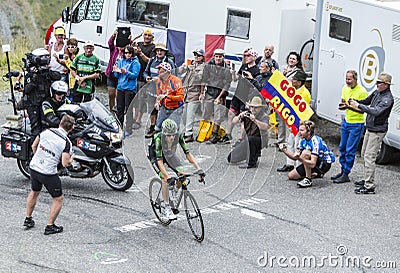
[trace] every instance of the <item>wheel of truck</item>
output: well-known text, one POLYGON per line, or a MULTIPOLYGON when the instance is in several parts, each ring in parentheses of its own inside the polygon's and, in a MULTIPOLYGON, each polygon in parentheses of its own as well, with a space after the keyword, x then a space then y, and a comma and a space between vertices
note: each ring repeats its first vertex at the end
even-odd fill
POLYGON ((381 147, 377 157, 376 159, 376 163, 379 164, 387 164, 391 162, 393 158, 393 156, 397 151, 396 149, 389 146, 382 141, 381 147))

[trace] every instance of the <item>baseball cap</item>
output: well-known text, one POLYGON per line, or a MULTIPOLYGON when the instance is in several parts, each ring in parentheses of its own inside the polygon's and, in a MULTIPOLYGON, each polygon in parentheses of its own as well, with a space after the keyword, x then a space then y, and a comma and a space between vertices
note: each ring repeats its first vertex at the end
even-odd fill
POLYGON ((144 34, 146 34, 154 36, 153 31, 150 29, 146 29, 144 32, 144 34))
POLYGON ((213 56, 214 55, 225 55, 225 51, 222 49, 215 49, 213 56))
POLYGON ((203 56, 204 56, 204 50, 202 49, 195 49, 197 50, 193 51, 193 54, 197 54, 203 56))
POLYGON ((254 56, 252 57, 256 58, 258 57, 258 53, 254 50, 251 49, 247 51, 247 53, 246 51, 244 55, 247 56, 254 56))
POLYGON ((94 42, 91 40, 89 40, 85 42, 84 47, 89 46, 95 47, 94 46, 94 42))
POLYGON ((392 83, 392 77, 389 73, 383 72, 382 71, 378 77, 378 81, 380 81, 387 84, 391 85, 392 83))
POLYGON ((65 35, 65 31, 63 27, 57 27, 55 30, 54 35, 65 35))
POLYGON ((155 67, 158 68, 156 69, 161 68, 169 72, 170 72, 172 68, 170 64, 166 62, 162 62, 162 63, 155 67))

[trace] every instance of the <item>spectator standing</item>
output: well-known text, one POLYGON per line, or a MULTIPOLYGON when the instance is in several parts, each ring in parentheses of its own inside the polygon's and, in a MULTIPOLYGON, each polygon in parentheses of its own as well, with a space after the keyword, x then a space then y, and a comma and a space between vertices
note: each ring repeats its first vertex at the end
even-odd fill
POLYGON ((134 110, 135 108, 133 129, 139 129, 141 126, 141 122, 143 114, 147 109, 147 91, 144 89, 142 90, 146 83, 146 80, 144 76, 144 72, 146 68, 147 64, 151 58, 155 56, 154 47, 155 49, 154 39, 154 35, 151 29, 146 29, 143 34, 143 42, 138 42, 136 45, 138 49, 138 54, 140 65, 140 70, 138 78, 138 92, 133 104, 134 110))
POLYGON ((68 53, 64 55, 64 62, 66 66, 69 70, 68 84, 69 92, 69 100, 73 101, 72 100, 72 98, 76 89, 75 83, 76 81, 75 77, 72 75, 71 70, 71 66, 72 62, 79 53, 78 42, 75 38, 72 38, 67 41, 67 45, 68 53))
POLYGON ((61 121, 58 129, 48 129, 42 132, 34 141, 32 147, 34 155, 30 163, 30 172, 31 190, 28 196, 26 206, 26 217, 23 225, 28 229, 34 227, 35 223, 32 217, 33 211, 37 202, 38 197, 43 186, 43 184, 53 199, 50 209, 50 213, 47 225, 44 232, 45 235, 63 232, 63 227, 54 224, 62 207, 62 203, 64 198, 61 181, 57 173, 57 165, 61 162, 64 167, 70 166, 73 160, 72 149, 72 145, 67 136, 72 130, 74 125, 74 119, 68 115, 64 115, 61 121))
POLYGON ((147 64, 145 71, 143 73, 144 78, 145 78, 147 83, 151 83, 147 86, 148 88, 148 96, 147 100, 148 104, 148 111, 150 114, 150 126, 146 133, 146 138, 150 138, 154 135, 155 131, 155 127, 158 113, 158 110, 154 107, 156 100, 157 95, 156 92, 156 88, 155 83, 158 79, 158 75, 159 69, 157 68, 161 63, 166 62, 171 66, 171 69, 175 67, 175 64, 173 60, 167 57, 168 50, 164 44, 160 43, 155 45, 154 50, 157 56, 152 57, 147 64))
POLYGON ((157 66, 159 76, 156 82, 156 92, 157 96, 156 101, 154 108, 158 109, 158 114, 155 127, 155 132, 160 132, 163 121, 168 118, 173 120, 178 126, 178 129, 182 118, 184 101, 184 94, 181 80, 178 77, 171 74, 172 67, 169 63, 163 62, 157 66))
MULTIPOLYGON (((292 80, 292 85, 296 90, 296 94, 300 95, 306 102, 309 106, 311 101, 311 96, 310 92, 306 89, 300 87, 304 86, 307 76, 305 72, 301 70, 298 70, 294 76, 292 80)), ((292 132, 290 132, 287 139, 287 147, 288 151, 294 153, 295 149, 298 145, 300 140, 300 137, 298 133, 295 137, 292 132)), ((291 159, 291 158, 287 157, 287 159, 286 164, 276 170, 279 172, 287 172, 293 170, 296 165, 297 167, 297 161, 291 159)))
POLYGON ((348 176, 353 166, 359 142, 364 131, 364 125, 365 119, 364 114, 351 107, 348 102, 349 99, 360 100, 367 98, 368 94, 364 87, 363 87, 357 83, 357 72, 354 70, 348 70, 346 73, 346 84, 342 89, 342 94, 341 101, 339 105, 339 110, 346 110, 345 115, 341 125, 341 138, 339 146, 340 154, 339 160, 341 167, 341 172, 331 177, 334 183, 338 183, 351 182, 348 176))
POLYGON ((259 73, 261 74, 257 75, 254 79, 251 73, 247 71, 243 74, 245 78, 249 80, 256 88, 260 92, 270 78, 272 74, 273 65, 270 61, 264 60, 262 60, 259 65, 259 73))
POLYGON ((274 52, 274 46, 272 44, 266 45, 264 49, 264 55, 257 58, 256 62, 259 67, 262 61, 267 61, 271 63, 273 68, 272 71, 272 73, 275 69, 278 70, 279 70, 279 66, 278 62, 274 59, 273 60, 272 56, 274 52))
POLYGON ((376 83, 377 89, 370 94, 365 100, 356 100, 350 99, 349 102, 351 106, 356 107, 366 113, 366 132, 364 136, 361 154, 364 159, 364 180, 356 182, 356 186, 362 186, 355 190, 355 193, 360 194, 366 194, 375 193, 376 184, 375 183, 375 163, 382 141, 388 130, 388 120, 394 103, 394 99, 390 89, 392 77, 389 73, 381 72, 376 83))
POLYGON ((184 101, 185 103, 183 117, 183 123, 185 127, 185 132, 184 136, 185 142, 194 142, 193 131, 193 126, 197 110, 201 103, 204 97, 203 93, 204 91, 204 86, 202 83, 202 79, 204 67, 204 49, 198 49, 193 52, 194 56, 194 61, 189 65, 184 65, 179 68, 178 71, 179 74, 186 74, 183 80, 184 96, 184 101))
POLYGON ((214 118, 214 126, 211 138, 209 139, 208 143, 215 144, 219 141, 218 136, 218 131, 220 126, 223 121, 226 114, 226 108, 225 106, 226 98, 232 79, 231 71, 224 59, 225 53, 223 49, 215 49, 212 59, 206 64, 204 68, 202 81, 206 88, 203 103, 203 119, 210 121, 214 118))
POLYGON ((116 90, 118 82, 118 80, 115 76, 113 72, 113 67, 118 66, 119 61, 123 58, 124 47, 118 47, 115 45, 115 41, 118 34, 118 30, 115 30, 113 34, 111 36, 108 41, 109 53, 109 58, 108 65, 106 69, 105 74, 107 78, 107 87, 109 99, 109 107, 110 111, 113 111, 113 109, 116 103, 116 90))
POLYGON ((99 78, 101 69, 100 65, 100 61, 98 57, 93 54, 94 48, 94 41, 86 41, 84 45, 84 53, 77 56, 73 61, 71 65, 71 74, 75 77, 76 81, 77 88, 73 98, 73 102, 77 103, 89 101, 93 99, 93 95, 95 91, 95 79, 99 78))
POLYGON ((267 146, 268 142, 268 134, 269 118, 264 108, 268 107, 260 97, 256 96, 248 103, 249 111, 243 111, 232 119, 234 124, 241 122, 244 128, 246 135, 244 140, 237 144, 227 158, 228 162, 232 163, 236 163, 241 161, 247 159, 247 163, 238 167, 241 168, 247 169, 252 168, 256 168, 258 164, 258 157, 261 156, 261 152, 262 148, 267 146))
MULTIPOLYGON (((287 57, 286 60, 287 64, 282 68, 282 72, 285 77, 290 81, 292 80, 297 71, 301 70, 303 71, 301 59, 301 56, 296 52, 290 52, 287 57)), ((278 136, 276 145, 278 146, 281 143, 285 142, 286 136, 286 131, 287 133, 285 121, 277 114, 276 119, 278 123, 278 136)))
POLYGON ((65 43, 64 44, 65 35, 65 31, 63 27, 60 26, 55 28, 54 33, 54 37, 55 35, 56 42, 50 45, 48 49, 49 52, 51 57, 50 62, 50 70, 59 72, 61 75, 61 80, 65 82, 67 82, 68 74, 68 70, 64 62, 64 54, 68 54, 68 50, 65 43))
POLYGON ((288 179, 295 180, 302 179, 297 184, 299 188, 312 187, 312 179, 311 179, 313 172, 316 176, 320 177, 330 170, 331 164, 335 161, 335 157, 321 137, 314 134, 315 124, 311 121, 300 121, 299 134, 301 139, 298 147, 294 153, 288 151, 285 143, 280 143, 279 148, 285 155, 293 160, 297 160, 302 163, 288 173, 288 179))
POLYGON ((244 54, 245 63, 241 66, 238 72, 234 77, 234 81, 238 81, 238 82, 234 97, 232 99, 230 107, 228 114, 228 120, 227 133, 221 141, 225 143, 229 143, 232 139, 231 134, 234 126, 232 121, 234 117, 244 110, 245 106, 245 102, 248 101, 250 90, 253 85, 245 78, 249 72, 254 79, 259 73, 259 69, 255 61, 258 57, 258 53, 252 49, 248 49, 244 54))
POLYGON ((137 78, 139 74, 140 68, 140 64, 134 48, 135 47, 130 46, 126 46, 124 50, 124 56, 122 60, 113 69, 115 77, 118 79, 117 92, 117 116, 122 126, 124 125, 124 116, 126 112, 126 122, 124 134, 124 138, 132 134, 133 116, 132 108, 130 106, 136 94, 137 90, 137 78))

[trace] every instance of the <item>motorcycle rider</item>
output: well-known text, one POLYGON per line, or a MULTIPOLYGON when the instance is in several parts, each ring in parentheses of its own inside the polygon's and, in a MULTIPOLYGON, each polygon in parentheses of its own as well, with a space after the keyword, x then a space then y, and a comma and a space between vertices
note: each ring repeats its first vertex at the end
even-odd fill
POLYGON ((56 81, 52 83, 50 90, 51 97, 47 98, 42 104, 41 113, 41 119, 43 128, 57 128, 61 120, 59 116, 57 116, 56 111, 59 107, 66 103, 71 103, 66 97, 68 90, 68 84, 60 80, 61 81, 56 81))
POLYGON ((41 107, 44 100, 49 97, 50 86, 52 81, 60 80, 61 76, 59 72, 49 70, 50 56, 49 52, 43 48, 38 48, 29 53, 25 54, 28 58, 24 59, 26 72, 24 76, 24 81, 25 87, 23 91, 23 99, 22 97, 23 104, 27 111, 30 121, 32 137, 32 141, 42 130, 42 126, 40 118, 41 107))

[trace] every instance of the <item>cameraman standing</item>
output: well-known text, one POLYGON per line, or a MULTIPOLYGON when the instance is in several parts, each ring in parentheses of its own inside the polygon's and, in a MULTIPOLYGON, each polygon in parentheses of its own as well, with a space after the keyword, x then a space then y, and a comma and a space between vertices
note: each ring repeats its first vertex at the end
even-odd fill
POLYGON ((29 53, 26 54, 25 65, 26 72, 24 76, 25 78, 25 87, 23 93, 23 105, 27 110, 30 121, 32 135, 34 136, 33 139, 42 131, 42 126, 40 118, 41 106, 43 101, 50 96, 50 87, 52 81, 60 80, 61 76, 59 72, 49 70, 50 54, 45 48, 38 48, 29 53))

